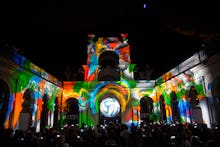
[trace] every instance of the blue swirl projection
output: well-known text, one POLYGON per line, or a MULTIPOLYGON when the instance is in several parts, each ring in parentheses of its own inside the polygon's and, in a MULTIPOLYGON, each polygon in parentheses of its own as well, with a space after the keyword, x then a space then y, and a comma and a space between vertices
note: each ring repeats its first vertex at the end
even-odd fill
POLYGON ((97 113, 95 106, 96 102, 96 96, 100 89, 110 83, 111 82, 104 82, 102 83, 101 83, 95 86, 93 91, 91 92, 90 97, 90 108, 92 109, 92 113, 95 114, 97 113))
POLYGON ((120 111, 120 105, 118 101, 114 98, 109 98, 111 97, 107 98, 106 98, 101 101, 100 106, 100 112, 106 117, 115 117, 120 111))
POLYGON ((98 66, 98 56, 97 58, 96 54, 92 54, 90 60, 90 66, 89 64, 90 67, 89 72, 89 76, 94 73, 98 66))

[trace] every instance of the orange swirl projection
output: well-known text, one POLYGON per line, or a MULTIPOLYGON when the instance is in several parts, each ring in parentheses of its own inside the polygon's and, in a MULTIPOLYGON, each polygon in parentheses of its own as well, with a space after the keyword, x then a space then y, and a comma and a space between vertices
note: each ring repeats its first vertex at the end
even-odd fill
POLYGON ((131 62, 130 59, 130 47, 128 44, 127 46, 120 48, 120 59, 121 59, 129 63, 131 62))
POLYGON ((37 120, 40 120, 42 110, 42 106, 43 102, 41 98, 38 98, 37 101, 37 111, 38 109, 37 114, 37 120))
POLYGON ((140 107, 138 106, 133 106, 133 110, 132 108, 133 112, 133 116, 132 120, 136 122, 140 121, 139 120, 139 116, 138 112, 140 112, 140 107))
POLYGON ((76 92, 75 92, 71 89, 67 90, 64 90, 63 93, 63 98, 65 99, 70 97, 77 98, 81 95, 80 94, 76 92))
POLYGON ((146 90, 145 92, 145 90, 140 92, 139 91, 138 96, 139 100, 144 97, 147 96, 148 96, 152 93, 151 92, 146 90))
POLYGON ((120 87, 124 87, 122 90, 123 92, 125 88, 127 91, 126 92, 127 98, 126 102, 127 104, 130 99, 131 95, 131 93, 130 88, 129 88, 127 83, 123 82, 120 82, 120 86, 121 85, 120 87))
POLYGON ((127 95, 128 90, 126 88, 119 85, 111 84, 107 84, 109 85, 105 85, 107 86, 103 88, 116 89, 118 89, 123 95, 127 95))
POLYGON ((21 92, 17 93, 16 94, 16 95, 14 103, 14 117, 12 125, 13 129, 18 121, 20 114, 20 113, 22 109, 22 104, 24 100, 23 99, 23 93, 21 92))
POLYGON ((204 97, 204 95, 202 94, 201 94, 197 95, 197 96, 200 102, 204 97))
POLYGON ((38 83, 38 84, 40 88, 40 90, 42 90, 41 92, 43 95, 44 91, 45 87, 44 89, 45 83, 47 81, 43 80, 38 83))
MULTIPOLYGON (((85 89, 81 89, 79 93, 73 91, 73 89, 67 89, 69 90, 65 89, 64 88, 63 95, 62 104, 66 104, 65 103, 68 98, 74 98, 78 99, 80 97, 82 93, 82 91, 87 91, 85 89)), ((62 111, 64 111, 65 107, 66 106, 62 105, 62 111)))
POLYGON ((168 117, 172 116, 172 111, 171 106, 170 106, 165 103, 166 114, 168 117))
POLYGON ((139 118, 137 114, 133 114, 133 121, 136 121, 137 122, 139 118))

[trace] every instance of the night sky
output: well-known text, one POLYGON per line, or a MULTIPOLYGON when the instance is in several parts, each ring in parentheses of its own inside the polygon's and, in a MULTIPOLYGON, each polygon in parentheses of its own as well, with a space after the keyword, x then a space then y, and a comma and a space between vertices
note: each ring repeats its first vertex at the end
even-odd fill
POLYGON ((63 1, 53 0, 36 1, 22 0, 24 1, 11 2, 7 4, 1 4, 1 19, 0 40, 6 40, 21 50, 21 53, 34 63, 60 79, 62 79, 63 72, 69 64, 76 72, 80 65, 86 64, 87 34, 93 33, 98 37, 120 37, 120 33, 128 33, 128 41, 131 47, 131 57, 132 63, 139 65, 144 65, 149 64, 154 72, 153 78, 156 78, 177 65, 201 49, 202 44, 207 44, 219 31, 219 24, 218 20, 219 10, 214 2, 208 3, 195 0, 164 0, 115 0, 107 1, 95 0, 91 1, 85 0, 75 1, 67 0, 63 1), (146 3, 146 9, 142 8, 144 3, 146 3))

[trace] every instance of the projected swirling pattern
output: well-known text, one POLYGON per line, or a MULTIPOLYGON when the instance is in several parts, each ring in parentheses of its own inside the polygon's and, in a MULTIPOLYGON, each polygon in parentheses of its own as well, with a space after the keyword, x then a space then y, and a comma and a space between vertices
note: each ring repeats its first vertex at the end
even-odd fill
MULTIPOLYGON (((9 105, 6 114, 6 123, 5 127, 9 127, 9 116, 14 116, 10 123, 10 127, 15 128, 18 124, 20 113, 22 109, 23 97, 26 90, 30 88, 33 92, 34 96, 33 98, 35 102, 33 107, 32 118, 33 124, 37 124, 39 127, 43 102, 42 97, 47 94, 49 98, 47 104, 50 115, 54 110, 55 101, 58 97, 58 104, 61 106, 60 111, 64 112, 64 105, 66 100, 70 97, 76 98, 79 104, 79 108, 83 119, 87 119, 90 125, 94 125, 97 123, 92 118, 98 114, 100 101, 105 94, 109 93, 116 96, 118 101, 120 104, 120 110, 122 114, 122 123, 138 123, 140 120, 139 114, 140 110, 140 98, 147 96, 153 99, 153 113, 160 113, 159 97, 162 95, 165 101, 165 107, 167 123, 172 123, 171 92, 175 92, 178 103, 178 108, 180 111, 181 123, 186 123, 190 122, 190 105, 185 92, 192 86, 194 86, 196 90, 198 99, 202 101, 205 96, 202 80, 198 77, 194 76, 193 72, 189 70, 179 75, 173 76, 171 71, 165 74, 157 81, 157 86, 147 86, 151 82, 149 81, 142 82, 133 80, 133 73, 135 68, 135 64, 130 64, 130 47, 127 42, 126 35, 125 35, 122 42, 114 42, 118 38, 108 38, 106 39, 102 38, 95 42, 91 39, 88 47, 88 51, 87 65, 83 66, 85 81, 71 82, 65 85, 65 81, 62 90, 58 85, 55 78, 54 78, 22 56, 20 58, 15 55, 12 60, 22 68, 14 69, 14 79, 17 79, 17 82, 13 82, 12 89, 9 100, 9 105), (99 69, 98 62, 98 57, 106 50, 110 50, 115 52, 119 57, 120 63, 119 67, 121 72, 121 77, 120 81, 109 82, 105 81, 101 82, 97 81, 97 77, 99 69), (25 70, 33 72, 35 74, 31 74, 25 70), (144 86, 139 86, 144 83, 144 86), (60 97, 62 92, 62 98, 60 97)), ((94 38, 94 36, 90 34, 90 38, 94 38)))
POLYGON ((118 99, 121 105, 121 112, 123 113, 122 117, 125 123, 138 122, 139 120, 138 114, 139 106, 139 102, 142 97, 147 96, 151 97, 154 103, 154 112, 159 112, 159 106, 160 106, 158 97, 162 94, 165 99, 165 107, 167 120, 167 124, 172 122, 172 109, 170 104, 171 98, 170 93, 175 92, 177 96, 178 100, 178 109, 180 110, 181 120, 182 123, 186 123, 190 121, 190 112, 189 114, 190 105, 186 98, 186 89, 191 86, 195 86, 199 97, 200 98, 204 97, 203 87, 202 89, 201 83, 197 83, 191 79, 190 81, 182 80, 186 76, 180 76, 168 81, 158 86, 152 88, 136 87, 138 85, 138 81, 126 80, 122 78, 121 81, 115 82, 88 82, 90 83, 85 82, 79 86, 75 86, 79 89, 72 88, 76 90, 73 92, 79 91, 78 96, 79 104, 82 110, 88 109, 87 105, 88 103, 94 115, 98 113, 99 105, 99 100, 107 93, 111 93, 115 95, 118 99), (132 119, 132 112, 135 116, 132 119), (184 86, 188 84, 188 87, 184 86), (88 90, 88 85, 90 87, 88 90))
MULTIPOLYGON (((84 91, 82 94, 78 93, 79 96, 76 98, 79 100, 80 110, 83 110, 83 113, 90 107, 92 114, 90 115, 97 115, 99 108, 99 100, 107 93, 111 93, 117 97, 121 105, 122 118, 122 122, 127 123, 131 123, 138 122, 140 118, 138 112, 140 108, 139 102, 142 97, 148 96, 152 98, 153 102, 153 113, 159 113, 160 109, 159 98, 161 94, 165 100, 165 109, 166 113, 167 123, 171 123, 173 118, 172 117, 172 109, 170 104, 171 98, 170 96, 171 92, 175 92, 177 96, 178 100, 178 108, 180 111, 181 118, 181 122, 184 123, 189 122, 190 116, 189 110, 190 106, 188 102, 185 97, 186 93, 184 92, 188 87, 193 85, 197 87, 198 97, 202 98, 204 95, 203 89, 200 83, 193 80, 192 76, 191 80, 187 74, 175 77, 176 78, 171 79, 172 75, 171 73, 167 73, 162 76, 162 82, 155 87, 148 88, 137 86, 144 83, 139 84, 139 81, 133 80, 133 73, 135 68, 135 64, 130 64, 130 48, 127 42, 126 35, 123 42, 119 42, 118 39, 113 37, 109 38, 99 38, 97 42, 94 42, 94 35, 90 35, 90 38, 87 52, 88 54, 87 65, 83 66, 85 72, 84 76, 86 81, 81 83, 76 86, 73 85, 74 92, 84 91), (121 73, 121 77, 120 81, 112 82, 105 81, 101 82, 97 82, 98 68, 98 56, 106 50, 110 50, 115 52, 119 57, 119 66, 121 73)), ((149 81, 145 81, 146 86, 149 81)))
POLYGON ((48 104, 47 106, 49 110, 48 114, 54 110, 54 105, 55 99, 60 97, 60 89, 56 84, 60 81, 56 81, 56 78, 53 77, 47 73, 42 69, 35 65, 24 57, 18 54, 13 54, 11 57, 13 62, 14 62, 22 68, 17 69, 16 67, 14 70, 14 79, 16 79, 16 82, 12 82, 13 91, 11 91, 8 104, 8 108, 6 114, 6 121, 4 124, 7 129, 9 127, 19 129, 18 127, 20 114, 22 110, 22 104, 24 100, 24 95, 27 90, 31 90, 32 94, 31 98, 33 102, 33 105, 29 105, 33 111, 31 113, 31 120, 33 125, 36 124, 35 126, 38 132, 39 130, 40 120, 42 108, 42 103, 43 105, 42 99, 43 95, 47 94, 49 98, 48 104), (9 119, 10 116, 13 116, 13 119, 9 119))

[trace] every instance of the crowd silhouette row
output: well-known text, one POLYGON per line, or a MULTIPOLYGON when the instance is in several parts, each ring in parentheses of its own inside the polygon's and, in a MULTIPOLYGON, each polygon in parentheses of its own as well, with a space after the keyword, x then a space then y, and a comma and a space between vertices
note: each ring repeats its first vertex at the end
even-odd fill
POLYGON ((0 146, 16 146, 44 147, 78 147, 82 146, 95 147, 108 147, 112 146, 117 147, 161 147, 159 146, 168 147, 214 147, 220 145, 220 140, 219 127, 217 126, 212 129, 207 128, 205 124, 171 124, 170 125, 161 123, 162 124, 156 123, 157 124, 149 123, 143 123, 139 126, 132 125, 128 126, 124 124, 118 124, 110 123, 106 125, 98 125, 94 127, 92 126, 83 125, 80 127, 76 124, 68 125, 62 128, 47 128, 42 132, 36 132, 36 128, 31 127, 26 130, 15 130, 8 128, 1 127, 0 136, 0 146))

